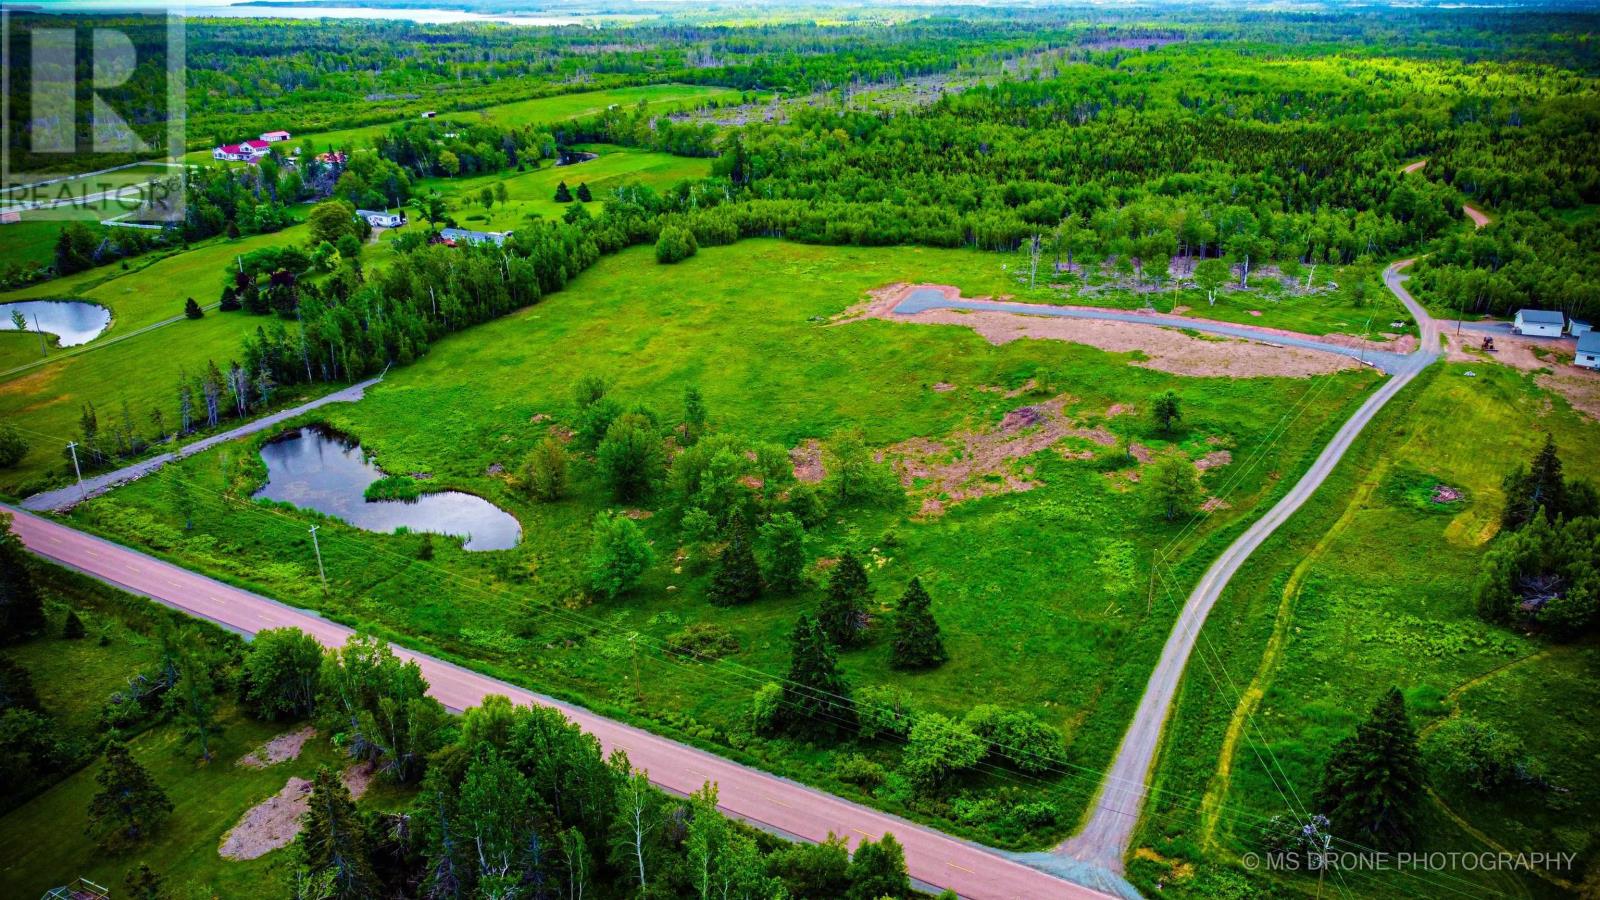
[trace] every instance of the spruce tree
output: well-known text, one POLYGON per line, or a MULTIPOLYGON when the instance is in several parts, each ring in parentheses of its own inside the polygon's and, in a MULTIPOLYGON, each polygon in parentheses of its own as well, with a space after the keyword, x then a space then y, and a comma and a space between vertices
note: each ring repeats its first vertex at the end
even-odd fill
POLYGON ((1383 851, 1408 848, 1415 835, 1415 811, 1423 792, 1424 774, 1417 738, 1406 712, 1404 700, 1398 688, 1391 688, 1352 737, 1337 744, 1325 767, 1322 784, 1316 796, 1316 805, 1332 822, 1334 832, 1362 844, 1369 844, 1383 851))
POLYGON ((378 885, 366 849, 366 830, 347 787, 331 768, 324 766, 316 774, 298 843, 303 864, 313 873, 331 872, 334 896, 347 898, 371 896, 378 885))
POLYGON ((562 203, 569 203, 573 201, 573 196, 564 181, 559 182, 554 195, 555 202, 562 203))
POLYGON ((84 638, 86 634, 86 630, 81 620, 75 612, 69 610, 64 623, 62 636, 66 639, 73 640, 84 638))
POLYGON ((913 577, 899 602, 894 622, 894 632, 891 653, 891 667, 898 669, 917 669, 937 667, 948 659, 939 627, 931 612, 931 599, 917 577, 913 577))
POLYGON ((27 553, 20 540, 10 531, 10 516, 0 517, 0 645, 16 643, 43 632, 46 625, 41 598, 27 559, 27 553))
POLYGON ((1547 433, 1545 443, 1535 456, 1529 470, 1518 469, 1506 477, 1503 484, 1506 500, 1502 516, 1502 527, 1507 531, 1520 529, 1541 512, 1548 521, 1553 522, 1567 511, 1567 485, 1563 476, 1563 465, 1551 434, 1547 433))
POLYGON ((105 751, 106 766, 95 778, 101 789, 92 799, 89 808, 89 825, 85 832, 96 839, 101 850, 115 852, 139 843, 151 834, 160 821, 172 812, 173 806, 163 791, 154 781, 147 770, 134 759, 126 744, 114 741, 107 744, 105 751))
POLYGON ((786 729, 798 737, 833 736, 854 731, 857 726, 857 714, 849 686, 838 668, 834 651, 820 625, 808 615, 802 614, 793 631, 791 667, 782 689, 781 720, 786 729))
POLYGON ((864 636, 866 608, 871 589, 863 566, 853 554, 846 552, 830 573, 827 592, 819 610, 819 621, 826 635, 835 646, 843 648, 857 646, 864 636))
POLYGON ((587 203, 593 200, 592 194, 586 182, 582 182, 578 187, 576 193, 577 200, 587 203))
POLYGON ((145 863, 141 863, 136 867, 130 870, 125 877, 126 897, 130 900, 160 900, 165 894, 164 886, 160 877, 145 863))
POLYGON ((733 521, 730 539, 719 560, 718 568, 708 592, 708 598, 712 604, 719 606, 731 606, 749 602, 759 597, 763 589, 762 578, 743 517, 736 516, 733 521))

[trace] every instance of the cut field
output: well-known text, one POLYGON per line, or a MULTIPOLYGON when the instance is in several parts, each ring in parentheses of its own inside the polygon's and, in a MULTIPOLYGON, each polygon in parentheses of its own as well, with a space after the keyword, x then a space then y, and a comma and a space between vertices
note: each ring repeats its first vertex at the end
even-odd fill
MULTIPOLYGON (((61 465, 63 444, 77 435, 81 404, 93 400, 104 424, 118 416, 125 399, 137 418, 136 427, 147 432, 149 410, 161 407, 173 422, 177 376, 183 369, 195 374, 214 359, 222 367, 238 355, 242 338, 265 321, 247 314, 209 312, 199 321, 180 319, 170 325, 123 340, 126 336, 182 314, 187 296, 204 305, 214 303, 228 264, 239 253, 304 240, 304 227, 296 226, 278 233, 198 245, 189 251, 143 257, 125 271, 119 266, 103 267, 0 295, 0 302, 28 299, 78 299, 98 303, 112 310, 112 324, 101 337, 81 347, 50 350, 54 361, 0 379, 0 419, 28 429, 34 446, 22 464, 0 474, 0 489, 11 490, 61 465)), ((41 359, 38 334, 0 331, 0 372, 8 372, 41 359)))
MULTIPOLYGON (((1435 784, 1437 798, 1423 805, 1424 851, 1574 853, 1575 863, 1542 879, 1525 873, 1429 869, 1346 872, 1341 885, 1358 896, 1439 895, 1544 896, 1580 881, 1599 851, 1591 824, 1600 816, 1600 740, 1592 729, 1600 651, 1592 642, 1564 646, 1481 622, 1471 600, 1484 545, 1498 530, 1503 475, 1529 460, 1548 430, 1563 450, 1569 476, 1600 481, 1600 457, 1586 451, 1600 435, 1600 427, 1536 385, 1533 375, 1494 365, 1447 364, 1424 376, 1385 411, 1315 499, 1273 539, 1223 596, 1202 637, 1203 664, 1189 673, 1158 768, 1155 795, 1140 841, 1159 855, 1208 859, 1196 878, 1173 880, 1174 871, 1147 858, 1131 867, 1146 887, 1159 878, 1182 896, 1202 896, 1230 862, 1255 849, 1261 821, 1307 807, 1333 744, 1353 730, 1382 692, 1395 685, 1405 691, 1413 720, 1424 734, 1448 717, 1466 715, 1523 740, 1559 790, 1515 789, 1484 797, 1450 785, 1435 784), (1461 500, 1434 500, 1436 484, 1456 489, 1461 500)), ((1314 892, 1316 879, 1284 876, 1278 886, 1314 892)))
POLYGON ((599 214, 607 193, 624 183, 638 183, 660 191, 683 179, 705 178, 710 175, 711 160, 684 157, 608 145, 584 145, 574 149, 599 154, 595 159, 566 166, 546 165, 534 171, 463 179, 430 178, 414 184, 413 193, 437 190, 456 205, 452 213, 461 227, 498 231, 514 230, 533 218, 559 219, 569 205, 553 200, 557 185, 564 182, 575 192, 580 183, 588 185, 595 199, 585 205, 594 216, 599 214), (481 189, 504 183, 508 198, 486 209, 477 200, 481 189))
MULTIPOLYGON (((1021 788, 1053 803, 1055 816, 1019 829, 1002 806, 912 803, 893 783, 864 799, 999 843, 1037 846, 1071 828, 1116 745, 1173 615, 1145 605, 1151 553, 1170 542, 1179 548, 1178 578, 1187 578, 1300 470, 1378 377, 1365 369, 1303 379, 1187 379, 1129 364, 1140 358, 1057 341, 1022 340, 995 347, 966 329, 828 320, 887 283, 920 279, 956 285, 969 295, 1001 292, 1008 280, 999 257, 970 251, 822 247, 758 240, 707 250, 679 266, 658 266, 649 247, 609 256, 546 302, 440 341, 422 361, 394 372, 360 404, 323 410, 327 422, 358 437, 389 473, 427 473, 430 485, 479 493, 519 517, 525 538, 512 552, 466 553, 444 541, 431 563, 419 560, 415 535, 368 535, 329 520, 318 534, 332 592, 320 594, 304 514, 243 501, 260 474, 252 443, 211 452, 79 508, 77 522, 202 570, 397 636, 517 681, 662 728, 853 796, 864 794, 835 775, 844 753, 750 739, 745 711, 754 685, 786 669, 791 623, 820 596, 815 588, 725 611, 705 602, 710 563, 695 545, 681 548, 675 514, 664 496, 636 514, 658 555, 639 590, 612 603, 581 599, 591 518, 610 504, 589 462, 578 463, 573 499, 533 505, 503 477, 553 425, 574 425, 571 385, 584 374, 605 375, 625 408, 639 403, 676 422, 686 386, 702 388, 715 430, 792 449, 850 426, 906 465, 913 501, 905 510, 837 509, 810 532, 806 553, 813 560, 853 550, 869 559, 879 620, 912 575, 922 575, 945 633, 952 661, 934 672, 910 675, 888 669, 884 634, 842 660, 854 684, 902 687, 923 708, 957 714, 986 701, 1027 709, 1069 734, 1065 778, 1019 779, 1021 788), (1202 463, 1206 489, 1227 501, 1189 533, 1149 515, 1136 484, 1144 460, 1171 453, 1202 463), (727 628, 738 648, 722 663, 700 665, 654 651, 669 635, 704 621, 727 628), (1185 426, 1170 437, 1157 433, 1145 415, 1150 396, 1171 387, 1183 398, 1185 426), (187 534, 174 511, 171 484, 189 481, 201 506, 187 534), (627 634, 643 635, 636 682, 627 634), (1120 435, 1133 442, 1133 460, 1114 448, 1120 435)), ((984 776, 968 786, 988 792, 1016 778, 984 776)), ((892 748, 869 743, 856 749, 893 764, 892 748)))

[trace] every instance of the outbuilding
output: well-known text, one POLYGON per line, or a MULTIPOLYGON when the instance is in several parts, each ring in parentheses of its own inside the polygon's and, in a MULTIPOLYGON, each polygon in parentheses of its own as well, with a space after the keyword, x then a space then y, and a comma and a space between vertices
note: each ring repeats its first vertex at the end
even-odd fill
POLYGON ((1561 312, 1549 310, 1521 309, 1516 313, 1513 325, 1514 333, 1530 336, 1551 337, 1560 337, 1565 329, 1565 318, 1561 312))
POLYGON ((291 136, 290 132, 282 130, 264 132, 260 136, 260 140, 266 142, 271 143, 285 141, 289 140, 291 136))
POLYGON ((1568 319, 1568 332, 1575 337, 1581 337, 1592 330, 1592 326, 1590 322, 1574 319, 1568 319))
POLYGON ((1575 365, 1592 369, 1600 370, 1600 333, 1590 331, 1579 338, 1574 361, 1575 365))

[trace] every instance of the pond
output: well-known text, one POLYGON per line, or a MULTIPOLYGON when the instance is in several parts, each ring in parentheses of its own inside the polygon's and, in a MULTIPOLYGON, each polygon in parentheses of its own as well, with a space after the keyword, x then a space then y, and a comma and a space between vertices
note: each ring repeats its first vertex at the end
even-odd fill
POLYGON ((516 546, 520 539, 520 525, 514 517, 480 497, 459 491, 426 492, 414 500, 366 501, 365 488, 384 477, 383 471, 368 461, 359 444, 325 429, 310 427, 290 431, 262 446, 261 455, 268 468, 268 481, 254 496, 320 512, 367 531, 391 533, 398 529, 464 537, 466 551, 504 550, 516 546))
POLYGON ((35 300, 0 304, 0 330, 18 330, 13 315, 19 311, 26 319, 26 330, 43 332, 58 336, 60 347, 69 347, 84 344, 99 336, 111 323, 111 310, 97 304, 79 301, 35 300))

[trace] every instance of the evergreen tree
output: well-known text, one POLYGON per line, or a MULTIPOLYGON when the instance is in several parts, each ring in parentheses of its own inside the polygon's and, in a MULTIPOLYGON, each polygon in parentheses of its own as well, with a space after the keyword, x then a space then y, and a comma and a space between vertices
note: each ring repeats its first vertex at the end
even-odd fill
POLYGON ((366 830, 347 787, 331 768, 324 766, 316 774, 298 843, 303 864, 314 874, 331 872, 334 896, 342 898, 368 897, 375 893, 376 879, 367 853, 366 830))
POLYGON ((186 301, 184 311, 185 316, 189 319, 193 320, 203 318, 204 312, 197 302, 193 297, 189 297, 186 301))
POLYGON ((1170 434, 1182 420, 1182 413, 1179 399, 1175 392, 1169 390, 1161 394, 1157 395, 1151 399, 1151 419, 1163 434, 1170 434))
POLYGON ((22 709, 38 712, 43 711, 29 671, 25 668, 6 656, 0 656, 0 712, 11 709, 22 709))
POLYGON ((573 196, 564 181, 560 181, 554 195, 555 202, 562 203, 569 203, 573 201, 573 196))
POLYGON ((750 602, 759 597, 763 589, 762 577, 753 550, 747 529, 742 516, 735 516, 732 523, 730 539, 719 559, 718 568, 708 591, 708 598, 714 606, 731 606, 750 602))
POLYGON ((126 744, 113 740, 105 748, 105 766, 96 778, 101 790, 92 798, 89 808, 89 823, 86 833, 95 838, 100 848, 108 852, 116 852, 142 842, 173 809, 172 804, 144 767, 134 759, 126 744))
POLYGON ((916 896, 910 881, 902 848, 892 834, 886 832, 880 841, 863 840, 856 849, 847 871, 850 884, 845 900, 881 900, 885 898, 908 898, 916 896))
POLYGON ((913 577, 899 602, 894 622, 894 633, 891 654, 891 666, 897 669, 919 669, 939 666, 948 659, 939 627, 931 612, 931 599, 917 577, 913 577))
POLYGON ((86 634, 85 627, 76 612, 69 610, 65 619, 62 635, 64 639, 74 640, 83 638, 86 634))
POLYGON ((162 900, 165 892, 161 878, 146 863, 142 863, 130 870, 125 877, 126 897, 130 900, 162 900))
POLYGON ((865 570, 854 554, 845 552, 830 573, 828 589, 819 610, 818 621, 829 640, 837 647, 845 648, 860 645, 864 636, 867 605, 871 591, 865 570))
POLYGON ((791 513, 781 512, 773 515, 760 529, 766 557, 766 581, 773 590, 780 593, 792 593, 802 586, 805 563, 804 542, 805 530, 799 519, 791 513))
POLYGON ((1328 816, 1335 832, 1384 850, 1405 849, 1415 837, 1415 811, 1423 793, 1424 773, 1417 737, 1406 712, 1404 700, 1398 688, 1391 688, 1353 735, 1337 744, 1325 767, 1321 786, 1316 796, 1317 807, 1328 816))
POLYGON ((42 602, 24 546, 11 530, 11 518, 0 514, 0 645, 16 643, 43 632, 46 626, 42 602))
POLYGON ((782 688, 782 707, 779 724, 798 737, 834 736, 855 731, 857 724, 857 714, 850 687, 839 670, 834 651, 820 625, 808 615, 802 614, 793 631, 791 664, 787 679, 782 688))
POLYGON ((1502 528, 1508 531, 1520 529, 1542 511, 1546 519, 1552 522, 1568 512, 1567 494, 1568 486, 1563 477, 1563 465, 1551 434, 1547 433, 1545 443, 1535 456, 1529 470, 1519 469, 1508 475, 1503 484, 1506 500, 1502 516, 1502 528))
POLYGON ((690 385, 685 389, 684 400, 684 417, 683 442, 685 447, 694 445, 704 433, 707 421, 707 412, 701 392, 696 386, 690 385))
POLYGON ((593 200, 592 194, 586 182, 582 182, 578 187, 576 193, 577 200, 587 203, 593 200))

